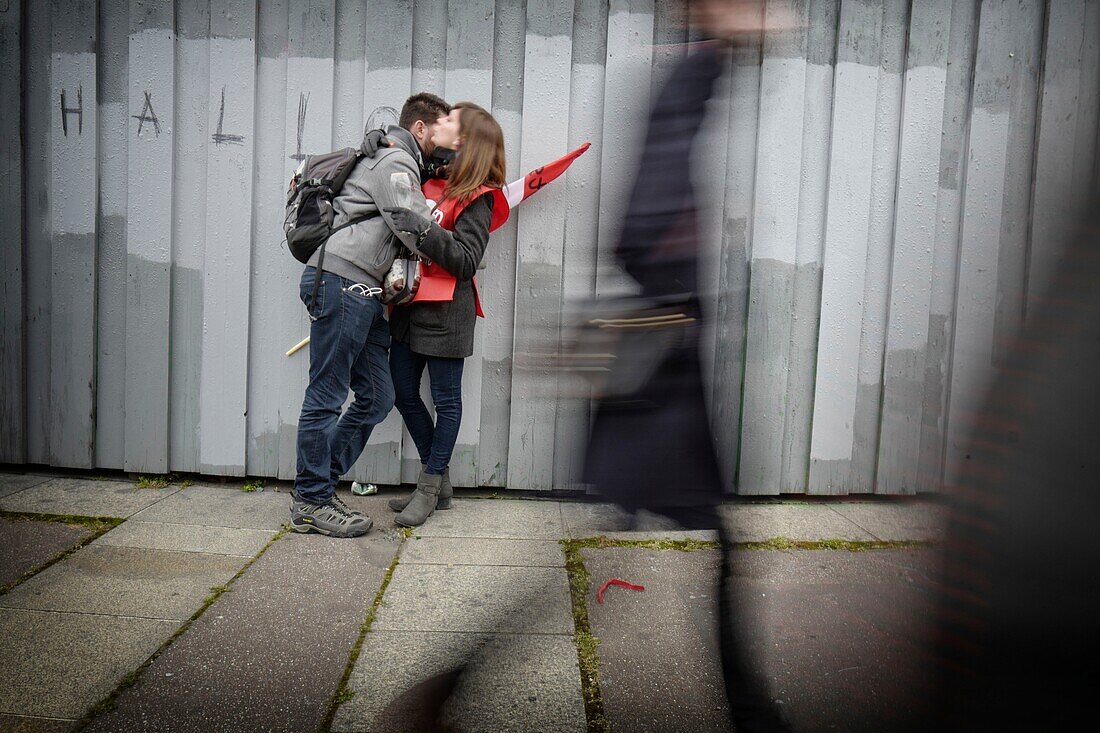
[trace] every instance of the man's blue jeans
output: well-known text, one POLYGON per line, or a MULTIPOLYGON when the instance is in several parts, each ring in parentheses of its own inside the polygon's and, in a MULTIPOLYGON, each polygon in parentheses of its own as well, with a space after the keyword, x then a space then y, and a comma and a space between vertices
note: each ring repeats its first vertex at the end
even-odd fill
POLYGON ((323 272, 315 306, 309 302, 316 272, 314 267, 306 267, 300 283, 301 298, 316 319, 311 323, 309 351, 310 357, 309 382, 305 394, 297 431, 297 474, 295 489, 300 500, 322 505, 333 497, 337 480, 348 471, 361 454, 375 425, 382 421, 394 405, 394 392, 387 359, 390 337, 382 303, 376 298, 348 290, 354 282, 328 272, 323 272), (351 388, 355 399, 341 416, 341 409, 351 388))
POLYGON ((462 411, 462 391, 461 384, 464 359, 437 357, 415 353, 406 343, 394 341, 390 353, 390 367, 396 395, 396 405, 417 448, 421 462, 425 464, 427 474, 440 475, 449 465, 458 434, 462 411), (435 423, 420 395, 420 385, 425 366, 429 373, 431 393, 436 412, 435 423))

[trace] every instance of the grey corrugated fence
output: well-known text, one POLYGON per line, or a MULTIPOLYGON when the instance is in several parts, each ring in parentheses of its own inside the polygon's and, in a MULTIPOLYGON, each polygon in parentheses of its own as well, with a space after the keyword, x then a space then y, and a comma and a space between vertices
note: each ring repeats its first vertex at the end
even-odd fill
MULTIPOLYGON (((386 120, 411 91, 427 90, 490 107, 506 133, 510 173, 517 176, 589 140, 593 148, 493 237, 481 281, 487 313, 464 378, 465 414, 452 471, 457 484, 539 489, 572 484, 588 420, 587 404, 547 397, 540 375, 511 369, 525 325, 552 321, 564 302, 613 286, 607 261, 636 161, 640 121, 684 38, 682 4, 660 0, 292 0, 60 1, 0 0, 0 145, 0 237, 3 322, 0 331, 0 462, 290 478, 307 359, 282 355, 309 331, 296 291, 301 269, 280 246, 283 190, 300 156, 358 142, 366 119, 386 120)), ((717 318, 706 351, 721 453, 744 494, 939 491, 982 381, 1049 274, 1059 241, 1097 171, 1100 3, 1094 0, 768 0, 768 13, 788 7, 805 27, 738 50, 700 150, 710 243, 706 272, 717 318)), ((377 483, 411 479, 415 457, 394 413, 377 430, 354 475, 377 483)))

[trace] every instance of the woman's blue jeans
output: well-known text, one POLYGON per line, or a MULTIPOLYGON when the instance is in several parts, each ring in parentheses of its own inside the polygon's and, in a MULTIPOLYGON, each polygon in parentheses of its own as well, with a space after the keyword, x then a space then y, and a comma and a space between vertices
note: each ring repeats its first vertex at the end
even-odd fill
POLYGON ((405 343, 393 341, 390 350, 390 368, 395 394, 395 403, 416 446, 422 463, 426 464, 427 474, 441 475, 449 464, 457 438, 461 420, 462 406, 461 384, 464 359, 429 356, 416 353, 405 343), (429 374, 431 396, 436 410, 435 422, 420 396, 420 385, 425 366, 429 374))

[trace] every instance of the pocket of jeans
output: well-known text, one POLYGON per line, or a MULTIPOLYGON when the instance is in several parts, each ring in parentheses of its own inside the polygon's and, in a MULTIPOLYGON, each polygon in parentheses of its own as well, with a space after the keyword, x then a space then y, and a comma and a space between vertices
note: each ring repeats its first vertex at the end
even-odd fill
POLYGON ((314 318, 318 318, 324 313, 326 280, 330 275, 326 274, 322 276, 316 292, 316 308, 312 302, 312 295, 314 291, 314 285, 315 281, 314 277, 303 278, 300 288, 300 297, 307 310, 314 318))

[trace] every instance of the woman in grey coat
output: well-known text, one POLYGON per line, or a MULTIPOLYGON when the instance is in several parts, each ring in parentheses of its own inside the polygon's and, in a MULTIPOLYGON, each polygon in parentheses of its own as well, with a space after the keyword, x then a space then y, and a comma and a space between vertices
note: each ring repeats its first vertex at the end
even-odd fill
POLYGON ((417 249, 431 261, 423 277, 435 275, 450 293, 450 299, 420 300, 420 294, 428 291, 426 280, 422 282, 418 296, 410 304, 394 308, 390 318, 391 336, 390 365, 396 396, 395 403, 415 443, 423 466, 413 495, 389 502, 392 509, 399 512, 395 523, 408 527, 421 525, 436 508, 449 509, 453 492, 447 471, 459 430, 462 411, 461 383, 464 359, 472 354, 475 323, 481 312, 474 276, 486 249, 491 228, 507 217, 508 208, 501 191, 505 173, 504 137, 499 125, 487 111, 472 103, 459 103, 437 123, 433 142, 438 148, 455 150, 455 160, 446 167, 445 179, 428 180, 423 189, 433 208, 431 221, 403 208, 389 209, 397 229, 417 234, 417 249), (427 369, 436 416, 434 420, 420 396, 420 382, 427 369))

